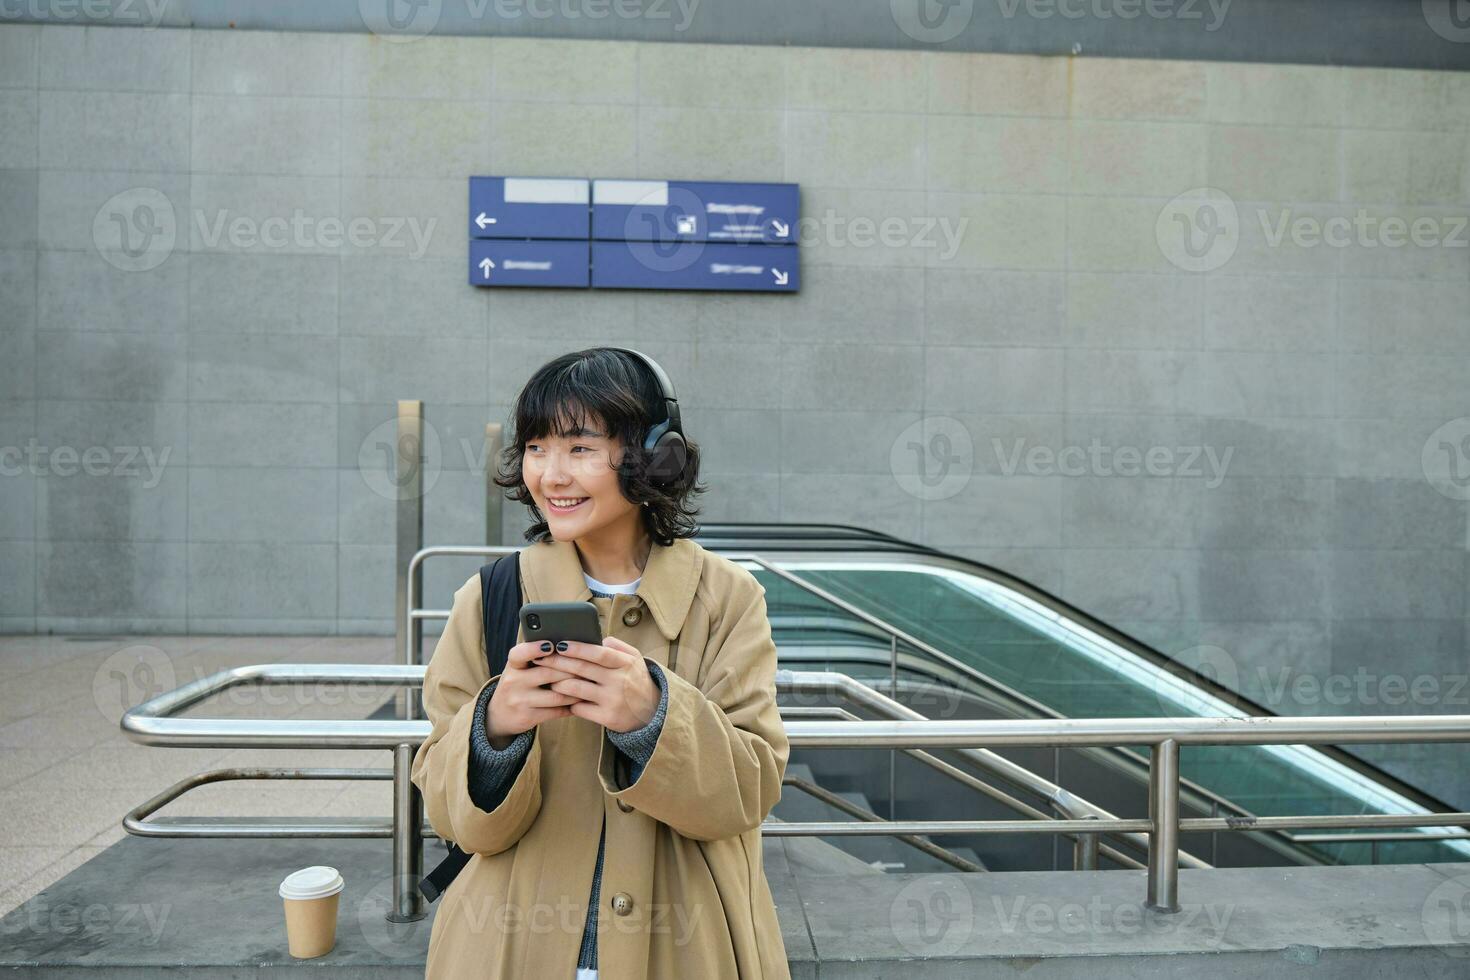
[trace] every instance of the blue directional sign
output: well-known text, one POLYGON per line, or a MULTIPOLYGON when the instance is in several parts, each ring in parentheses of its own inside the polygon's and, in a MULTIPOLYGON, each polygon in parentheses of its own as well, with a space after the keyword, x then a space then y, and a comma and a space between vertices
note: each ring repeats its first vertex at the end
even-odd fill
POLYGON ((485 177, 471 177, 469 192, 470 239, 589 239, 589 181, 584 179, 485 177))
POLYGON ((592 246, 592 287, 597 288, 794 292, 799 291, 800 279, 797 247, 759 244, 739 245, 691 242, 673 245, 631 241, 593 241, 592 246))
POLYGON ((800 192, 796 184, 715 182, 688 182, 598 179, 592 183, 593 236, 594 240, 631 241, 792 244, 796 242, 800 192))
POLYGON ((507 241, 483 239, 470 241, 469 258, 470 262, 469 281, 471 285, 491 287, 587 287, 589 283, 589 241, 507 241))

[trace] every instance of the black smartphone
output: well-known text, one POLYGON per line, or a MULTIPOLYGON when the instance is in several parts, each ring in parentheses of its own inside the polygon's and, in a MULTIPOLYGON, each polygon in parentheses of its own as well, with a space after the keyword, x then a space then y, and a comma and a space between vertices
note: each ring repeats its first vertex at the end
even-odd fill
POLYGON ((601 645, 603 639, 597 606, 585 601, 528 603, 522 606, 519 613, 524 642, 537 642, 569 640, 601 645))

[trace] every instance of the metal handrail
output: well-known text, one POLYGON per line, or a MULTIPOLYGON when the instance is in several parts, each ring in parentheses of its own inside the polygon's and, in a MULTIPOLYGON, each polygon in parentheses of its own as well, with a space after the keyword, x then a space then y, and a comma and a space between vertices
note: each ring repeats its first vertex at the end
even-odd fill
MULTIPOLYGON (((1030 820, 762 823, 762 832, 776 836, 816 836, 977 833, 1144 833, 1148 834, 1147 907, 1163 912, 1178 910, 1179 836, 1182 832, 1345 827, 1432 827, 1470 824, 1470 812, 1418 815, 1350 814, 1244 819, 1180 817, 1178 756, 1181 745, 1230 744, 1274 745, 1285 744, 1470 741, 1470 715, 1399 716, 1374 716, 868 721, 783 721, 791 746, 819 748, 937 748, 974 750, 983 745, 1052 746, 1138 745, 1151 747, 1147 819, 1088 817, 1039 822, 1030 820)), ((394 748, 395 754, 395 842, 417 847, 421 821, 405 822, 397 773, 432 730, 427 720, 366 720, 186 719, 166 716, 232 685, 246 682, 357 680, 379 685, 423 685, 423 669, 396 665, 270 664, 225 670, 144 702, 124 713, 119 726, 128 737, 146 744, 209 747, 246 745, 280 747, 394 748)), ((844 674, 777 672, 777 686, 823 690, 855 683, 844 674)))
MULTIPOLYGON (((879 617, 751 552, 721 553, 728 561, 751 561, 803 591, 884 633, 890 640, 890 691, 897 692, 897 649, 899 641, 956 670, 963 672, 1005 699, 1040 714, 1055 715, 1048 707, 982 674, 973 667, 879 617)), ((1113 815, 1065 791, 1028 770, 993 753, 978 750, 970 756, 974 762, 1036 792, 1068 816, 1093 815, 1105 818, 1113 815), (1076 805, 1076 813, 1065 807, 1076 805)), ((440 546, 421 548, 410 561, 406 595, 410 623, 429 618, 448 618, 449 610, 420 610, 415 605, 418 575, 414 574, 426 559, 437 555, 483 556, 511 553, 519 549, 501 546, 440 546)), ((835 673, 828 685, 881 713, 907 715, 916 720, 925 717, 888 698, 878 700, 872 688, 835 673)), ((410 640, 404 651, 405 664, 414 664, 418 644, 416 628, 409 631, 410 640)), ((1183 859, 1190 867, 1207 868, 1211 865, 1185 851, 1183 859)), ((894 780, 894 770, 890 761, 890 788, 894 780)), ((1133 842, 1142 848, 1148 845, 1142 839, 1133 842)))
MULTIPOLYGON (((1093 632, 1131 654, 1149 662, 1250 716, 1276 714, 1247 696, 1198 671, 1055 594, 998 567, 883 532, 845 524, 746 522, 714 522, 701 526, 697 537, 701 541, 754 538, 762 551, 810 553, 809 541, 841 543, 865 540, 873 545, 871 555, 882 555, 882 560, 915 564, 929 569, 950 569, 1005 588, 1093 632), (801 534, 783 535, 788 528, 801 534), (763 529, 773 532, 765 535, 754 533, 763 529)), ((1331 745, 1322 745, 1316 750, 1332 761, 1355 771, 1431 812, 1446 809, 1449 804, 1366 759, 1331 745)), ((856 556, 842 549, 815 552, 813 557, 851 560, 856 556)), ((1250 815, 1226 798, 1217 798, 1222 807, 1250 815)), ((1194 791, 1213 796, 1208 790, 1196 786, 1194 791)), ((1280 836, 1300 844, 1292 834, 1280 836)), ((711 549, 725 551, 718 544, 711 549)))

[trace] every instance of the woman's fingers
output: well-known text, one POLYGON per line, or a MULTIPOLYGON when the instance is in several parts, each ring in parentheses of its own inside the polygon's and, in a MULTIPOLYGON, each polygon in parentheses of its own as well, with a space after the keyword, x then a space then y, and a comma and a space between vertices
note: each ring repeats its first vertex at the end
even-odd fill
POLYGON ((527 694, 528 703, 531 708, 546 708, 567 706, 581 700, 575 696, 552 690, 544 690, 538 689, 527 694))

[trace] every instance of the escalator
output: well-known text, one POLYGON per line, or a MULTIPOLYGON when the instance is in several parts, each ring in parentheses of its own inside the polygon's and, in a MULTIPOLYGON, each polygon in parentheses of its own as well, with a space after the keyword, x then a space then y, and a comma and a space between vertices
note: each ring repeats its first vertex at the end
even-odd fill
MULTIPOLYGON (((767 589, 767 605, 783 669, 837 671, 855 677, 930 717, 964 718, 1258 716, 1272 713, 1045 591, 997 569, 884 534, 844 525, 790 524, 709 524, 696 539, 710 551, 754 553, 815 589, 811 591, 753 562, 744 563, 767 589), (919 641, 911 644, 845 610, 844 602, 919 641)), ((1435 812, 1455 809, 1350 753, 1331 746, 1190 746, 1181 749, 1183 816, 1247 816, 1435 812)), ((1182 835, 1182 848, 1213 865, 1418 863, 1470 860, 1470 841, 1442 838, 1459 828, 1427 828, 1408 841, 1320 842, 1290 831, 1182 835)), ((801 761, 842 789, 862 792, 897 818, 974 819, 1015 816, 990 810, 928 771, 886 770, 891 751, 827 750, 803 755, 801 761)), ((1090 749, 1009 748, 1000 754, 1122 817, 1145 816, 1148 752, 1125 747, 1090 749)), ((999 840, 964 838, 946 842, 973 848, 987 866, 999 870, 1058 866, 1060 842, 1043 834, 999 840)))

